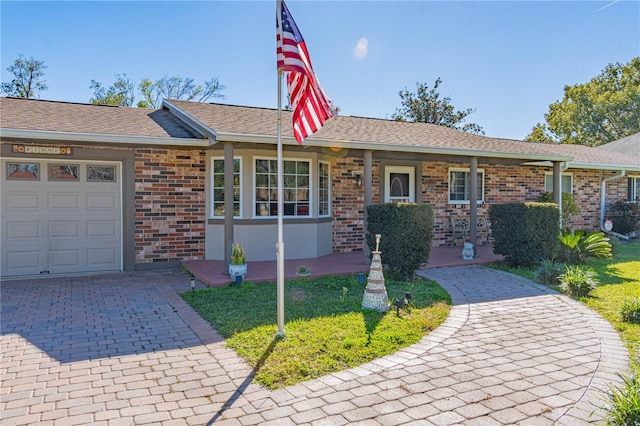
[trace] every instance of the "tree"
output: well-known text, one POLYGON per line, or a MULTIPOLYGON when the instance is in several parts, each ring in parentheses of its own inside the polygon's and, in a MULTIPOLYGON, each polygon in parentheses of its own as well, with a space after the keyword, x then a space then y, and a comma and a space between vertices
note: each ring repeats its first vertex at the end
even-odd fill
POLYGON ((396 112, 392 115, 392 119, 399 121, 405 121, 431 123, 465 131, 466 132, 478 134, 484 134, 482 127, 474 123, 464 123, 466 117, 474 112, 474 109, 468 109, 460 111, 456 111, 449 97, 440 98, 440 94, 438 90, 442 80, 437 78, 432 89, 429 89, 428 85, 424 83, 416 83, 416 93, 409 92, 407 89, 399 92, 402 102, 402 107, 396 109, 396 112))
POLYGON ((596 146, 606 143, 640 132, 640 57, 636 57, 626 64, 615 63, 607 65, 602 72, 587 83, 564 87, 564 98, 550 105, 549 110, 545 116, 546 124, 538 123, 525 140, 539 140, 545 136, 549 140, 560 143, 596 146))
POLYGON ((100 83, 92 79, 90 88, 94 90, 94 97, 90 99, 90 103, 98 105, 104 105, 123 106, 128 107, 132 106, 135 100, 134 85, 132 81, 127 78, 126 74, 115 74, 116 80, 113 85, 106 88, 100 83))
POLYGON ((225 98, 219 92, 225 88, 220 84, 217 78, 213 78, 200 85, 195 86, 193 78, 185 78, 178 76, 165 76, 154 82, 149 79, 143 79, 139 85, 139 89, 142 94, 143 100, 138 103, 138 107, 151 108, 158 108, 163 98, 191 101, 195 99, 198 102, 204 102, 211 98, 225 98))
POLYGON ((43 61, 36 60, 31 56, 28 60, 21 54, 7 70, 13 74, 15 78, 10 82, 1 82, 1 91, 8 96, 27 98, 34 98, 40 94, 37 92, 47 90, 47 86, 46 81, 41 79, 44 75, 44 72, 47 68, 43 61))

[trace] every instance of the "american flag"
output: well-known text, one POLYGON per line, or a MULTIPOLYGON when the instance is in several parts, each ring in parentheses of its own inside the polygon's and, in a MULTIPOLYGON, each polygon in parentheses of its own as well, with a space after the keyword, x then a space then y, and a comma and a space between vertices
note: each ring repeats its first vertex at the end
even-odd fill
POLYGON ((277 69, 285 71, 290 103, 293 111, 293 129, 294 135, 299 144, 308 136, 321 128, 326 120, 334 115, 335 108, 327 97, 316 76, 311 63, 305 42, 296 24, 283 1, 277 1, 277 69))

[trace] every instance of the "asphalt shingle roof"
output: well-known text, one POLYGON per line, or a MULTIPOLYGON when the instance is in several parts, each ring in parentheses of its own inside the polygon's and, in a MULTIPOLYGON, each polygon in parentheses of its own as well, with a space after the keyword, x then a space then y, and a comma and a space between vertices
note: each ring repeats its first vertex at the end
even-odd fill
POLYGON ((0 98, 0 127, 11 129, 34 130, 97 134, 139 136, 186 138, 202 138, 198 134, 167 111, 136 108, 119 107, 27 99, 9 98, 0 98))
MULTIPOLYGON (((323 128, 309 138, 310 144, 316 139, 332 142, 354 142, 368 144, 384 145, 390 149, 402 147, 412 147, 482 152, 487 153, 506 153, 514 157, 532 155, 565 156, 574 158, 572 162, 602 165, 628 166, 640 169, 640 156, 632 156, 614 152, 604 152, 595 148, 583 146, 528 142, 477 135, 442 126, 425 123, 398 122, 393 120, 345 116, 335 116, 327 121, 323 128)), ((223 140, 225 134, 238 134, 276 136, 276 122, 277 110, 273 109, 217 104, 209 104, 172 100, 167 101, 220 134, 223 140)), ((282 111, 282 136, 293 137, 291 126, 291 111, 282 111)))

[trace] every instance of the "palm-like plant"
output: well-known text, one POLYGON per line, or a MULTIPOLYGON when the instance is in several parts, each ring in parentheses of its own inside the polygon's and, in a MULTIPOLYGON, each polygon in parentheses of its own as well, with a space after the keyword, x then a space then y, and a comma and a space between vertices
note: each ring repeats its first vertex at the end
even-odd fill
POLYGON ((602 232, 592 232, 587 234, 583 231, 571 231, 558 237, 562 245, 560 257, 564 260, 571 263, 580 263, 584 262, 587 256, 599 258, 612 258, 610 238, 606 238, 602 232))

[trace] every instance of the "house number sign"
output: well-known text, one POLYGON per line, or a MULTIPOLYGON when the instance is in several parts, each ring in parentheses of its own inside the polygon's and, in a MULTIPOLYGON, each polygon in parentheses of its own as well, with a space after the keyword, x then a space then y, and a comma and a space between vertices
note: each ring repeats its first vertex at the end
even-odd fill
POLYGON ((14 144, 12 147, 12 153, 31 154, 38 154, 61 155, 72 155, 72 147, 63 147, 43 146, 21 145, 14 144))

